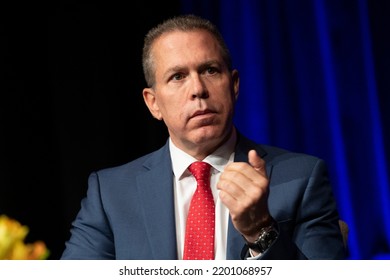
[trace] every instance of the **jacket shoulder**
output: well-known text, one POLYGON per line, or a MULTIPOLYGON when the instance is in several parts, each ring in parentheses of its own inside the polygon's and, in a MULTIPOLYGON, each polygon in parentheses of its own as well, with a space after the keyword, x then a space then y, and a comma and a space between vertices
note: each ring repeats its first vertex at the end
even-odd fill
POLYGON ((111 176, 119 177, 131 175, 135 176, 141 173, 146 172, 151 169, 155 166, 163 164, 170 160, 170 156, 169 149, 168 145, 164 145, 164 146, 157 150, 137 158, 124 164, 106 168, 99 170, 95 172, 100 176, 104 176, 113 177, 111 176))

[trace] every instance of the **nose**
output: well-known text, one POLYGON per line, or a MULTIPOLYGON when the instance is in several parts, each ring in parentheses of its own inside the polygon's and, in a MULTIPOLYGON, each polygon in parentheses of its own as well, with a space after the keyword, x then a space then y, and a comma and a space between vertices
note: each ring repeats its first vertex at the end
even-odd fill
POLYGON ((205 85, 205 84, 200 75, 194 75, 191 80, 191 95, 193 99, 198 98, 206 98, 208 97, 208 93, 207 88, 205 85))

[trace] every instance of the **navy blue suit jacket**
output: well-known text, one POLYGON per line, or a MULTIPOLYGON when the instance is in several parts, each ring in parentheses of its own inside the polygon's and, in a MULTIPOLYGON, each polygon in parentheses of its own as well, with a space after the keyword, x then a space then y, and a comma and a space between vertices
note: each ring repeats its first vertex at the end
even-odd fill
MULTIPOLYGON (((90 175, 87 195, 82 201, 80 210, 72 226, 70 239, 66 242, 66 246, 61 259, 158 259, 177 259, 177 254, 173 190, 173 176, 168 141, 162 148, 124 165, 95 172, 90 175)), ((249 149, 255 149, 266 162, 267 173, 270 179, 269 212, 277 222, 280 233, 275 243, 262 255, 260 259, 342 259, 346 258, 338 221, 339 217, 324 163, 321 159, 303 154, 293 153, 274 147, 258 145, 239 134, 235 152, 235 161, 246 161, 249 149)), ((226 259, 244 259, 248 252, 243 238, 229 220, 226 259)))

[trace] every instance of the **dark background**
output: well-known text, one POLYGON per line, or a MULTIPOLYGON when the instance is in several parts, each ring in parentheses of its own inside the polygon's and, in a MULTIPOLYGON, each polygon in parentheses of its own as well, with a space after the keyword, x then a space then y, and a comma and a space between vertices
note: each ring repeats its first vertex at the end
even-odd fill
POLYGON ((185 12, 196 13, 212 20, 219 26, 232 52, 233 60, 242 75, 236 123, 240 130, 257 141, 319 156, 328 163, 341 217, 348 222, 351 230, 349 243, 352 259, 390 259, 390 189, 389 184, 390 148, 390 77, 390 2, 383 0, 303 0, 297 1, 275 0, 244 1, 236 0, 177 0, 148 2, 108 3, 59 1, 49 4, 22 2, 0 4, 0 211, 31 228, 26 241, 44 240, 51 252, 50 259, 58 259, 69 236, 70 226, 79 209, 81 200, 86 194, 88 176, 92 171, 125 163, 165 144, 167 134, 163 124, 153 119, 142 101, 142 90, 145 86, 141 63, 143 37, 147 31, 165 18, 185 12))
POLYGON ((124 4, 69 4, 65 2, 49 8, 33 4, 21 7, 17 4, 2 6, 1 10, 0 99, 0 125, 1 130, 0 161, 0 213, 4 213, 29 226, 30 230, 27 241, 44 240, 51 252, 50 258, 58 259, 64 247, 64 242, 69 236, 69 227, 80 206, 80 199, 86 194, 87 178, 91 171, 124 163, 165 143, 167 133, 162 124, 152 119, 142 99, 142 90, 145 86, 141 62, 142 39, 148 29, 168 16, 176 14, 179 8, 178 1, 171 1, 168 6, 163 0, 151 5, 147 0, 130 7, 124 4))

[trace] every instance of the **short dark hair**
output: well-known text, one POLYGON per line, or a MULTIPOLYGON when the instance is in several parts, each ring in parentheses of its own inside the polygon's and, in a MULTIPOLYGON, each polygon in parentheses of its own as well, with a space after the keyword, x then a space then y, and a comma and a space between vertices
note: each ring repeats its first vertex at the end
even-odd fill
POLYGON ((150 30, 145 36, 142 57, 142 62, 145 80, 148 86, 151 87, 155 84, 155 72, 152 54, 151 51, 153 43, 163 34, 175 31, 191 31, 199 29, 209 32, 217 41, 220 47, 222 57, 228 68, 230 71, 232 67, 231 56, 229 50, 220 32, 216 26, 208 20, 192 14, 181 15, 166 20, 150 30))

